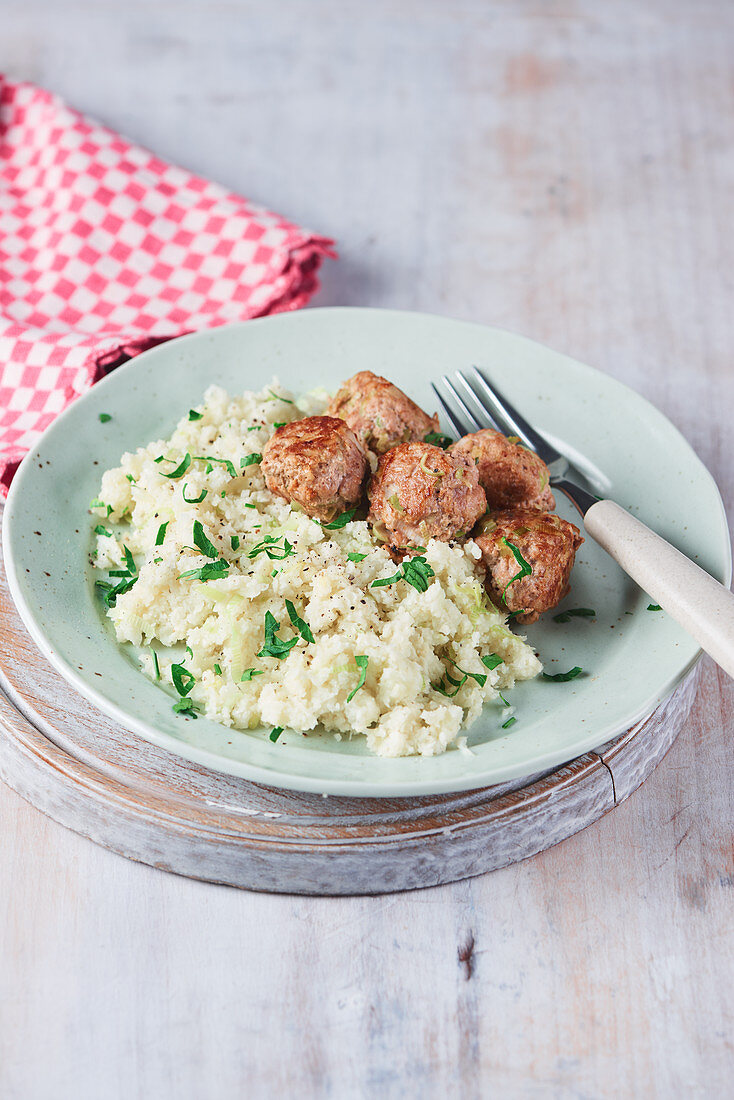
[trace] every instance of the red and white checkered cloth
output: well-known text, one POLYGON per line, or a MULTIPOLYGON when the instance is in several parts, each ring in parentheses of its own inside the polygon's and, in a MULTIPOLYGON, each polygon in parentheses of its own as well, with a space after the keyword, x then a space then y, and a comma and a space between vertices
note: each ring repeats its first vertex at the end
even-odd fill
POLYGON ((5 493, 21 458, 55 416, 113 366, 165 339, 198 329, 301 307, 318 288, 317 271, 324 256, 333 256, 333 243, 178 167, 172 166, 66 106, 56 97, 32 85, 11 83, 0 76, 0 493, 5 493))

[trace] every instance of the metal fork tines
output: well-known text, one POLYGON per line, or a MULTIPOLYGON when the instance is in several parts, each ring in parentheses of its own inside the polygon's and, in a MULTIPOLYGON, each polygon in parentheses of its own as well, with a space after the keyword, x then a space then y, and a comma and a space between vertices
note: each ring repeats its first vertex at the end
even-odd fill
POLYGON ((493 428, 507 435, 514 435, 544 460, 555 477, 562 477, 568 466, 567 460, 538 433, 522 416, 519 412, 476 367, 472 367, 469 376, 457 370, 454 375, 455 382, 447 375, 443 375, 441 381, 448 397, 433 383, 433 388, 450 422, 460 436, 485 428, 493 428))
POLYGON ((455 371, 455 382, 447 375, 443 375, 441 380, 445 393, 432 383, 434 391, 449 420, 460 437, 488 427, 493 428, 511 437, 515 436, 526 446, 537 453, 548 466, 551 484, 562 491, 572 502, 582 515, 599 499, 565 477, 569 467, 569 461, 553 447, 485 377, 476 367, 472 367, 468 378, 462 371, 455 371))

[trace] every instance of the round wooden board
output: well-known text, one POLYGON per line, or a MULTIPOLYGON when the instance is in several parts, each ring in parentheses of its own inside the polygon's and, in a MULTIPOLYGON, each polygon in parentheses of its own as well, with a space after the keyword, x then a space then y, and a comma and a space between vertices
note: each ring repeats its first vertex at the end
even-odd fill
POLYGON ((127 857, 186 876, 255 890, 320 895, 376 894, 443 884, 497 869, 542 851, 588 826, 633 792, 657 765, 675 739, 690 710, 698 682, 698 664, 651 716, 604 746, 550 772, 462 794, 396 799, 358 799, 327 797, 264 787, 204 769, 155 747, 113 722, 80 696, 46 663, 24 628, 11 599, 0 562, 0 620, 3 624, 0 654, 0 777, 13 789, 58 822, 127 857))

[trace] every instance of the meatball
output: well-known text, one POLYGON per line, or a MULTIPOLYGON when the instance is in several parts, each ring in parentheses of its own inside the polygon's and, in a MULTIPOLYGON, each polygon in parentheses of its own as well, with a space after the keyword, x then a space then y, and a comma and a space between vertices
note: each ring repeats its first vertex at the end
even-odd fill
POLYGON ((439 432, 438 416, 430 417, 399 389, 387 380, 368 371, 361 371, 344 383, 333 398, 326 411, 327 415, 345 420, 363 446, 379 455, 400 443, 423 439, 430 432, 439 432))
POLYGON ((549 484, 549 469, 538 455, 495 430, 484 429, 463 437, 449 448, 451 452, 469 457, 477 466, 480 483, 485 491, 490 509, 504 509, 519 508, 540 511, 551 511, 555 506, 555 500, 549 484))
POLYGON ((577 527, 556 515, 529 510, 496 512, 481 525, 484 529, 483 533, 475 536, 486 570, 485 586, 491 599, 500 609, 515 613, 519 623, 534 623, 542 613, 557 605, 569 590, 569 576, 574 563, 576 550, 584 541, 577 527), (528 575, 517 577, 524 568, 513 552, 513 545, 532 571, 528 575))
POLYGON ((398 444, 381 457, 376 471, 369 484, 370 511, 368 517, 379 537, 383 538, 393 550, 424 544, 431 538, 447 541, 464 536, 486 510, 486 498, 478 480, 476 468, 461 456, 451 455, 435 446, 420 442, 398 444))
POLYGON ((319 520, 328 521, 360 500, 368 462, 354 434, 342 419, 325 416, 314 416, 291 422, 277 429, 264 448, 261 466, 268 490, 299 506, 309 515, 319 520))

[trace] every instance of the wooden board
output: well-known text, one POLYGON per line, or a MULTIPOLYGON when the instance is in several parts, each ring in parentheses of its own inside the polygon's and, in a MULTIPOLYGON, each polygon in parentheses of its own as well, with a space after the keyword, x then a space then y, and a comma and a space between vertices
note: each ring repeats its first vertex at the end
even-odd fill
POLYGON ((250 889, 305 894, 375 894, 431 886, 477 875, 526 858, 557 843, 591 824, 634 791, 667 752, 689 712, 698 681, 698 665, 652 715, 601 748, 547 773, 462 794, 394 799, 335 798, 274 789, 213 772, 154 747, 114 722, 77 694, 45 661, 23 627, 0 570, 0 621, 4 622, 0 680, 0 775, 12 788, 58 822, 127 857, 191 877, 250 889))

